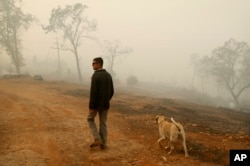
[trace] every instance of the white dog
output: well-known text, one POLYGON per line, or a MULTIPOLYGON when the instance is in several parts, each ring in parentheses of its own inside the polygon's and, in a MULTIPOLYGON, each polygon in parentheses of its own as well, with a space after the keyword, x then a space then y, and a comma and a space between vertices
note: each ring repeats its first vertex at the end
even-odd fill
POLYGON ((159 145, 162 146, 161 143, 162 140, 167 139, 169 140, 169 146, 168 146, 165 147, 166 150, 168 147, 170 147, 170 150, 168 154, 171 154, 174 147, 173 142, 177 142, 178 138, 180 138, 179 136, 180 134, 182 138, 182 142, 184 149, 185 153, 185 157, 188 157, 188 151, 187 153, 186 143, 185 132, 183 126, 179 123, 175 122, 175 121, 171 116, 171 119, 172 123, 167 121, 165 117, 160 115, 157 115, 156 118, 156 122, 159 126, 159 131, 160 137, 158 140, 159 145))

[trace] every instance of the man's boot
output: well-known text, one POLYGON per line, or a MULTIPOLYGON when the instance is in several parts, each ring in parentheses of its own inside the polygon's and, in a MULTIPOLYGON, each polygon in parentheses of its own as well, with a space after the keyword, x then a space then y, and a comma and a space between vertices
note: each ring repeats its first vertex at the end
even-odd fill
POLYGON ((103 142, 99 139, 95 139, 94 141, 90 146, 90 148, 96 147, 101 145, 102 143, 103 142))

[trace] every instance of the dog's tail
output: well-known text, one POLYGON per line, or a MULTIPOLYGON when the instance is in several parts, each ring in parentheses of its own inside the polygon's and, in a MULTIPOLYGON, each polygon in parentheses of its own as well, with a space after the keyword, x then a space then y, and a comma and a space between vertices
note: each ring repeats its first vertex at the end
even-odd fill
POLYGON ((171 120, 175 125, 178 129, 182 137, 183 144, 185 153, 185 156, 188 157, 188 154, 186 146, 186 140, 185 133, 184 129, 182 125, 178 123, 171 117, 171 120))
POLYGON ((171 117, 171 120, 175 125, 178 129, 181 134, 182 130, 184 130, 182 126, 178 123, 171 117))

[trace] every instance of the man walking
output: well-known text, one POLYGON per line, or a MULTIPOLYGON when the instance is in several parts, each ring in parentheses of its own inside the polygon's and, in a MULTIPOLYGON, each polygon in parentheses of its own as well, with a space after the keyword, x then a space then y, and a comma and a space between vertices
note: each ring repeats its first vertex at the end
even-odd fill
POLYGON ((93 61, 92 66, 95 71, 91 79, 90 95, 89 108, 89 114, 87 120, 94 138, 94 142, 90 145, 90 148, 96 147, 100 145, 101 149, 106 149, 107 137, 108 132, 107 131, 107 125, 106 123, 107 119, 108 111, 110 107, 110 101, 114 93, 113 83, 111 75, 104 69, 103 68, 103 59, 100 57, 98 57, 93 59, 93 61), (99 132, 96 125, 95 120, 97 113, 99 114, 99 122, 100 120, 99 127, 99 132))

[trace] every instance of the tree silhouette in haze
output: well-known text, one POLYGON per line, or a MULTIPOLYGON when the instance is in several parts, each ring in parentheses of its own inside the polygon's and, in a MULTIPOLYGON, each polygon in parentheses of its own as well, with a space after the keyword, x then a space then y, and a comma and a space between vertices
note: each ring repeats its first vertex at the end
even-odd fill
POLYGON ((62 35, 65 43, 60 49, 63 50, 72 52, 75 57, 77 70, 80 83, 82 83, 83 82, 81 72, 79 60, 79 55, 78 50, 80 45, 83 38, 92 38, 90 33, 96 30, 96 24, 94 21, 90 21, 84 14, 84 13, 87 8, 87 6, 80 3, 77 3, 73 5, 68 5, 63 8, 59 7, 55 9, 52 10, 51 15, 48 26, 43 26, 43 28, 47 33, 50 32, 54 32, 58 34, 62 35))

